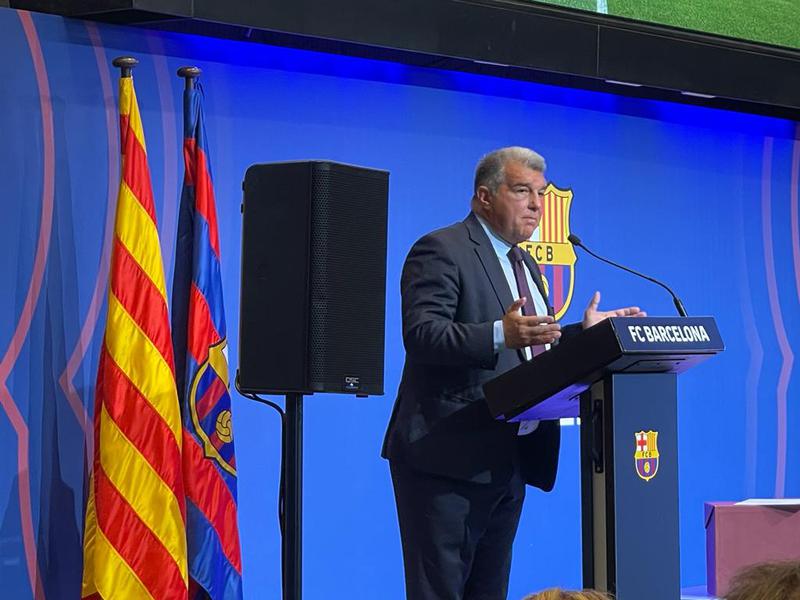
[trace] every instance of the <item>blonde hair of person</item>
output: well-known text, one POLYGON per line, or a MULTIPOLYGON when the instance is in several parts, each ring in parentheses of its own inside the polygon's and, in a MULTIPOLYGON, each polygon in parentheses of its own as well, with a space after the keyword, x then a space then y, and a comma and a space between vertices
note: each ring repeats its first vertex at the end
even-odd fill
POLYGON ((782 562, 764 563, 745 568, 734 577, 725 600, 800 600, 800 562, 794 561, 790 562, 782 562))
POLYGON ((611 600, 612 597, 602 592, 591 590, 574 591, 564 590, 557 588, 551 588, 537 593, 526 596, 523 600, 611 600))

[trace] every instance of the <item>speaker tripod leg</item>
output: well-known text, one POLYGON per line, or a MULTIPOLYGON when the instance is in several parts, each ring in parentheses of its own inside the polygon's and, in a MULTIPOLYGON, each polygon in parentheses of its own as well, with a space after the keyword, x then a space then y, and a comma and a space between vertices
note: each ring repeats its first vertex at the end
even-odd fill
POLYGON ((300 600, 302 595, 302 479, 303 457, 303 394, 287 394, 285 408, 285 426, 284 445, 282 454, 284 478, 284 529, 282 538, 283 600, 300 600))

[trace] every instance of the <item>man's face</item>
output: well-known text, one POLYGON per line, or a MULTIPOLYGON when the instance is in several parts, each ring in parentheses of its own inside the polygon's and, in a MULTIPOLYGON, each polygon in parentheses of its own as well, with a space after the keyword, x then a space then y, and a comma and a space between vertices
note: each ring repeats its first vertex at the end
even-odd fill
POLYGON ((507 162, 504 170, 505 178, 494 194, 484 186, 480 186, 477 191, 478 198, 483 209, 482 215, 489 223, 497 234, 511 244, 516 244, 529 239, 538 225, 542 214, 542 194, 546 185, 546 181, 542 173, 531 169, 518 162, 507 162))

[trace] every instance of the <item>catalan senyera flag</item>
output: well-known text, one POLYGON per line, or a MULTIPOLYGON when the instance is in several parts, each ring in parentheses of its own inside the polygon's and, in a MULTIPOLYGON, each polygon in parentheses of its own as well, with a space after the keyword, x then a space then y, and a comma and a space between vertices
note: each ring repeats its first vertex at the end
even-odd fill
POLYGON ((167 307, 166 289, 143 131, 131 76, 120 78, 120 117, 122 160, 122 175, 118 197, 109 281, 108 312, 97 377, 94 423, 95 448, 85 523, 82 597, 96 599, 184 599, 188 597, 185 496, 181 461, 182 427, 174 373, 173 351, 167 307))
POLYGON ((220 250, 215 201, 202 114, 202 92, 192 86, 184 91, 184 150, 185 172, 179 217, 172 304, 173 328, 177 378, 183 422, 183 470, 186 493, 190 599, 237 600, 242 598, 242 571, 237 519, 237 478, 231 417, 231 402, 226 351, 226 329, 220 269, 220 250))

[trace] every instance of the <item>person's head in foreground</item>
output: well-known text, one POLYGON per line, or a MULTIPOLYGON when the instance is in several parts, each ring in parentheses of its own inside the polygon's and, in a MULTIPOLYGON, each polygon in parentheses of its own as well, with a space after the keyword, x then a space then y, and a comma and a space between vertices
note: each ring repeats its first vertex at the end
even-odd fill
POLYGON ((602 592, 591 590, 573 591, 567 590, 563 590, 559 588, 551 588, 537 593, 526 596, 523 600, 611 600, 612 597, 602 592))
POLYGON ((732 580, 728 594, 725 596, 725 600, 800 600, 800 561, 780 562, 758 564, 741 570, 732 580))

